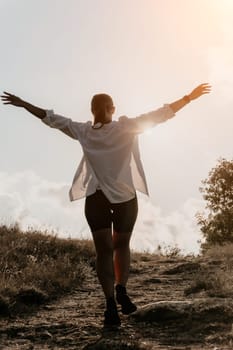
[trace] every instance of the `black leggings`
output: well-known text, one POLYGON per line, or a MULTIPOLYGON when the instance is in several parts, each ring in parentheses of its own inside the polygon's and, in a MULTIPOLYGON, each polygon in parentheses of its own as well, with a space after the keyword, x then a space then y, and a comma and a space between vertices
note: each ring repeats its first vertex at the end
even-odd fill
POLYGON ((137 217, 138 209, 138 205, 136 193, 134 198, 128 201, 120 203, 110 203, 106 197, 101 190, 97 190, 94 194, 86 197, 85 204, 85 215, 90 228, 92 232, 103 229, 107 228, 111 228, 113 223, 113 231, 120 232, 132 232, 137 217))

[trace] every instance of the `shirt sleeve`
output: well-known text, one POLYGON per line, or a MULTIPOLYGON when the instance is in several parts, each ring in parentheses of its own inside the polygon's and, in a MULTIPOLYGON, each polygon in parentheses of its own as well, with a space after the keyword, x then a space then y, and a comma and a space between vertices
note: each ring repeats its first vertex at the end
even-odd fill
POLYGON ((119 118, 119 122, 121 122, 123 127, 128 131, 137 134, 142 133, 148 129, 155 126, 160 123, 162 123, 173 117, 174 117, 175 114, 169 104, 164 104, 163 107, 162 107, 158 109, 138 116, 133 118, 129 118, 125 116, 123 116, 119 118))
POLYGON ((76 122, 69 118, 55 114, 53 110, 46 110, 46 116, 41 121, 52 128, 54 128, 58 129, 63 132, 67 135, 74 139, 79 140, 81 136, 82 126, 85 124, 81 122, 76 122))

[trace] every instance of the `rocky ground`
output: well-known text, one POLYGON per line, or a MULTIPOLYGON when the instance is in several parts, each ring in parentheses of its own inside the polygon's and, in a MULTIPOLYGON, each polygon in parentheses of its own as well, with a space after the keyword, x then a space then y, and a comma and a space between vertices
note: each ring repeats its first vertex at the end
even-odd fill
POLYGON ((233 299, 229 296, 210 297, 201 289, 192 293, 187 291, 193 280, 195 274, 203 268, 211 272, 221 261, 208 261, 201 258, 178 258, 158 257, 145 254, 133 259, 128 289, 139 310, 131 316, 122 316, 122 326, 117 329, 103 329, 102 324, 104 305, 104 300, 99 286, 94 271, 87 278, 84 286, 70 294, 54 302, 45 305, 27 315, 0 319, 0 349, 36 349, 40 350, 47 349, 81 349, 85 350, 104 349, 131 349, 142 349, 200 350, 216 350, 233 349, 233 299))

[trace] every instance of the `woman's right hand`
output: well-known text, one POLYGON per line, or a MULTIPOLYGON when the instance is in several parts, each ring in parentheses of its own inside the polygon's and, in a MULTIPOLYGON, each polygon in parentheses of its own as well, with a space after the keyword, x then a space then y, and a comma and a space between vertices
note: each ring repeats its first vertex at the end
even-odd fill
POLYGON ((1 95, 1 98, 3 102, 3 104, 10 104, 15 106, 22 107, 24 106, 24 101, 18 97, 12 94, 8 93, 4 91, 4 95, 1 95))

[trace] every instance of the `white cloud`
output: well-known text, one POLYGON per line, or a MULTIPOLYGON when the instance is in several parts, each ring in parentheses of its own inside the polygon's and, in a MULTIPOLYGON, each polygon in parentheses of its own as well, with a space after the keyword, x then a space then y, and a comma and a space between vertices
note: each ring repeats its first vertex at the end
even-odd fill
POLYGON ((0 178, 1 182, 0 189, 0 203, 2 204, 0 208, 0 215, 2 223, 11 223, 17 221, 22 229, 25 230, 29 227, 41 229, 53 229, 61 235, 65 236, 72 235, 76 237, 82 236, 84 229, 86 225, 82 207, 82 201, 70 203, 68 197, 69 186, 66 184, 49 182, 41 178, 31 171, 22 172, 13 174, 0 173, 0 178))
POLYGON ((193 253, 197 254, 199 251, 199 245, 198 241, 202 238, 201 234, 197 226, 195 216, 196 212, 203 208, 203 202, 196 199, 190 199, 184 203, 182 207, 178 208, 177 211, 173 211, 170 215, 164 216, 158 208, 152 205, 149 199, 141 198, 140 205, 140 209, 138 220, 135 226, 135 232, 132 241, 132 247, 137 250, 147 250, 154 253, 157 249, 158 245, 164 247, 168 246, 180 248, 183 253, 193 253))
MULTIPOLYGON (((1 223, 7 224, 18 222, 22 230, 26 230, 30 228, 54 230, 59 236, 66 237, 70 236, 74 238, 92 238, 84 216, 84 200, 69 202, 68 193, 69 185, 62 183, 53 183, 41 178, 31 171, 27 171, 13 174, 0 173, 0 217, 1 223)), ((177 246, 185 253, 198 253, 199 245, 197 242, 201 237, 194 217, 196 212, 203 206, 200 200, 192 199, 188 200, 181 208, 167 216, 163 216, 159 208, 154 206, 148 198, 138 193, 139 203, 139 213, 134 232, 132 237, 131 246, 134 250, 153 252, 157 250, 158 245, 165 246, 177 246)))

